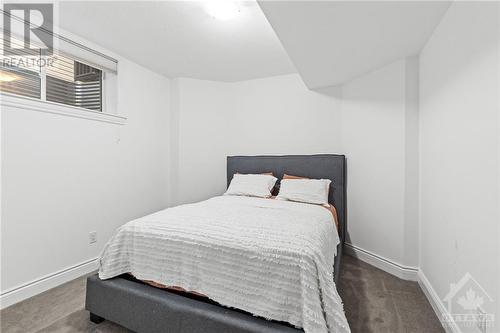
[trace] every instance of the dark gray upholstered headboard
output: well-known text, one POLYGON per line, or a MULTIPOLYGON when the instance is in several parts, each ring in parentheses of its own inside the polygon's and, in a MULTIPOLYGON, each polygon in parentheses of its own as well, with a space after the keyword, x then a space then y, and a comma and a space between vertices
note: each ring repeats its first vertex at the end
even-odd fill
POLYGON ((280 181, 284 174, 294 175, 318 179, 330 179, 332 182, 330 186, 329 198, 329 202, 335 206, 337 211, 340 228, 340 236, 342 244, 345 240, 346 230, 346 184, 345 155, 322 154, 318 155, 294 155, 272 156, 231 156, 227 157, 227 180, 228 186, 235 173, 259 173, 272 172, 280 181))

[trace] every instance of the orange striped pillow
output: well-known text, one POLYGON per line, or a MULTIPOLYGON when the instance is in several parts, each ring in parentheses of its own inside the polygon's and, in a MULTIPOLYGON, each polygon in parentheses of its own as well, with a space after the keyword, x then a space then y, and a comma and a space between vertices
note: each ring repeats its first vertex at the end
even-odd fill
POLYGON ((283 179, 310 179, 306 177, 296 176, 292 175, 284 174, 283 179))

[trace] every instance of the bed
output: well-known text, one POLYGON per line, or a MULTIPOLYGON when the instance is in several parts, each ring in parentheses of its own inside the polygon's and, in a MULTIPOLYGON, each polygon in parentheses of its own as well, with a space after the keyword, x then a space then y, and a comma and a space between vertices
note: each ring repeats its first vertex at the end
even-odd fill
POLYGON ((340 270, 340 262, 346 229, 345 216, 345 157, 341 155, 233 156, 227 158, 227 174, 228 184, 235 173, 256 173, 271 172, 281 180, 284 173, 313 178, 324 178, 332 180, 328 199, 337 209, 339 228, 338 232, 324 221, 328 213, 324 208, 311 205, 256 198, 217 197, 198 204, 182 206, 153 214, 129 223, 118 231, 106 247, 101 258, 100 276, 89 276, 87 283, 86 309, 90 312, 90 319, 95 322, 107 319, 138 332, 235 332, 267 332, 271 333, 290 332, 349 332, 348 326, 334 286, 331 265, 337 281, 340 270), (158 289, 146 284, 143 280, 155 281, 168 285, 183 286, 186 290, 198 292, 210 298, 202 297, 197 294, 158 289), (310 232, 303 226, 307 217, 321 232, 310 232), (174 273, 166 268, 158 269, 162 262, 175 263, 174 273), (288 222, 289 227, 283 230, 278 227, 288 222), (137 279, 130 277, 127 272, 133 272, 137 279), (316 247, 325 252, 318 254, 316 247))

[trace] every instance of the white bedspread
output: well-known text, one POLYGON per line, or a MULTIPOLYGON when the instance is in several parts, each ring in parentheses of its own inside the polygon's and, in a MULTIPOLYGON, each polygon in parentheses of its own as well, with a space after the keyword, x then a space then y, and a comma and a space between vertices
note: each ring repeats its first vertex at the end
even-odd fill
POLYGON ((189 291, 197 291, 225 306, 238 308, 268 319, 288 322, 295 326, 303 328, 306 333, 342 333, 350 331, 333 279, 333 269, 334 257, 339 240, 332 215, 326 208, 315 205, 247 197, 224 196, 193 204, 179 206, 161 211, 130 222, 119 228, 104 248, 100 261, 99 275, 101 279, 108 279, 124 273, 130 273, 140 280, 150 280, 169 286, 179 286, 189 291))

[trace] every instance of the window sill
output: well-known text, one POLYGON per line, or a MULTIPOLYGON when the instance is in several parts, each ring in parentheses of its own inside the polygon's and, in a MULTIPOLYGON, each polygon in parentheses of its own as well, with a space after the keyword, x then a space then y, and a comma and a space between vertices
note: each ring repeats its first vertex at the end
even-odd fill
POLYGON ((127 119, 126 117, 89 110, 83 108, 65 105, 46 101, 42 101, 35 99, 15 96, 13 95, 2 93, 0 96, 0 104, 2 108, 7 107, 20 108, 28 110, 44 112, 85 119, 121 125, 125 124, 127 119))

